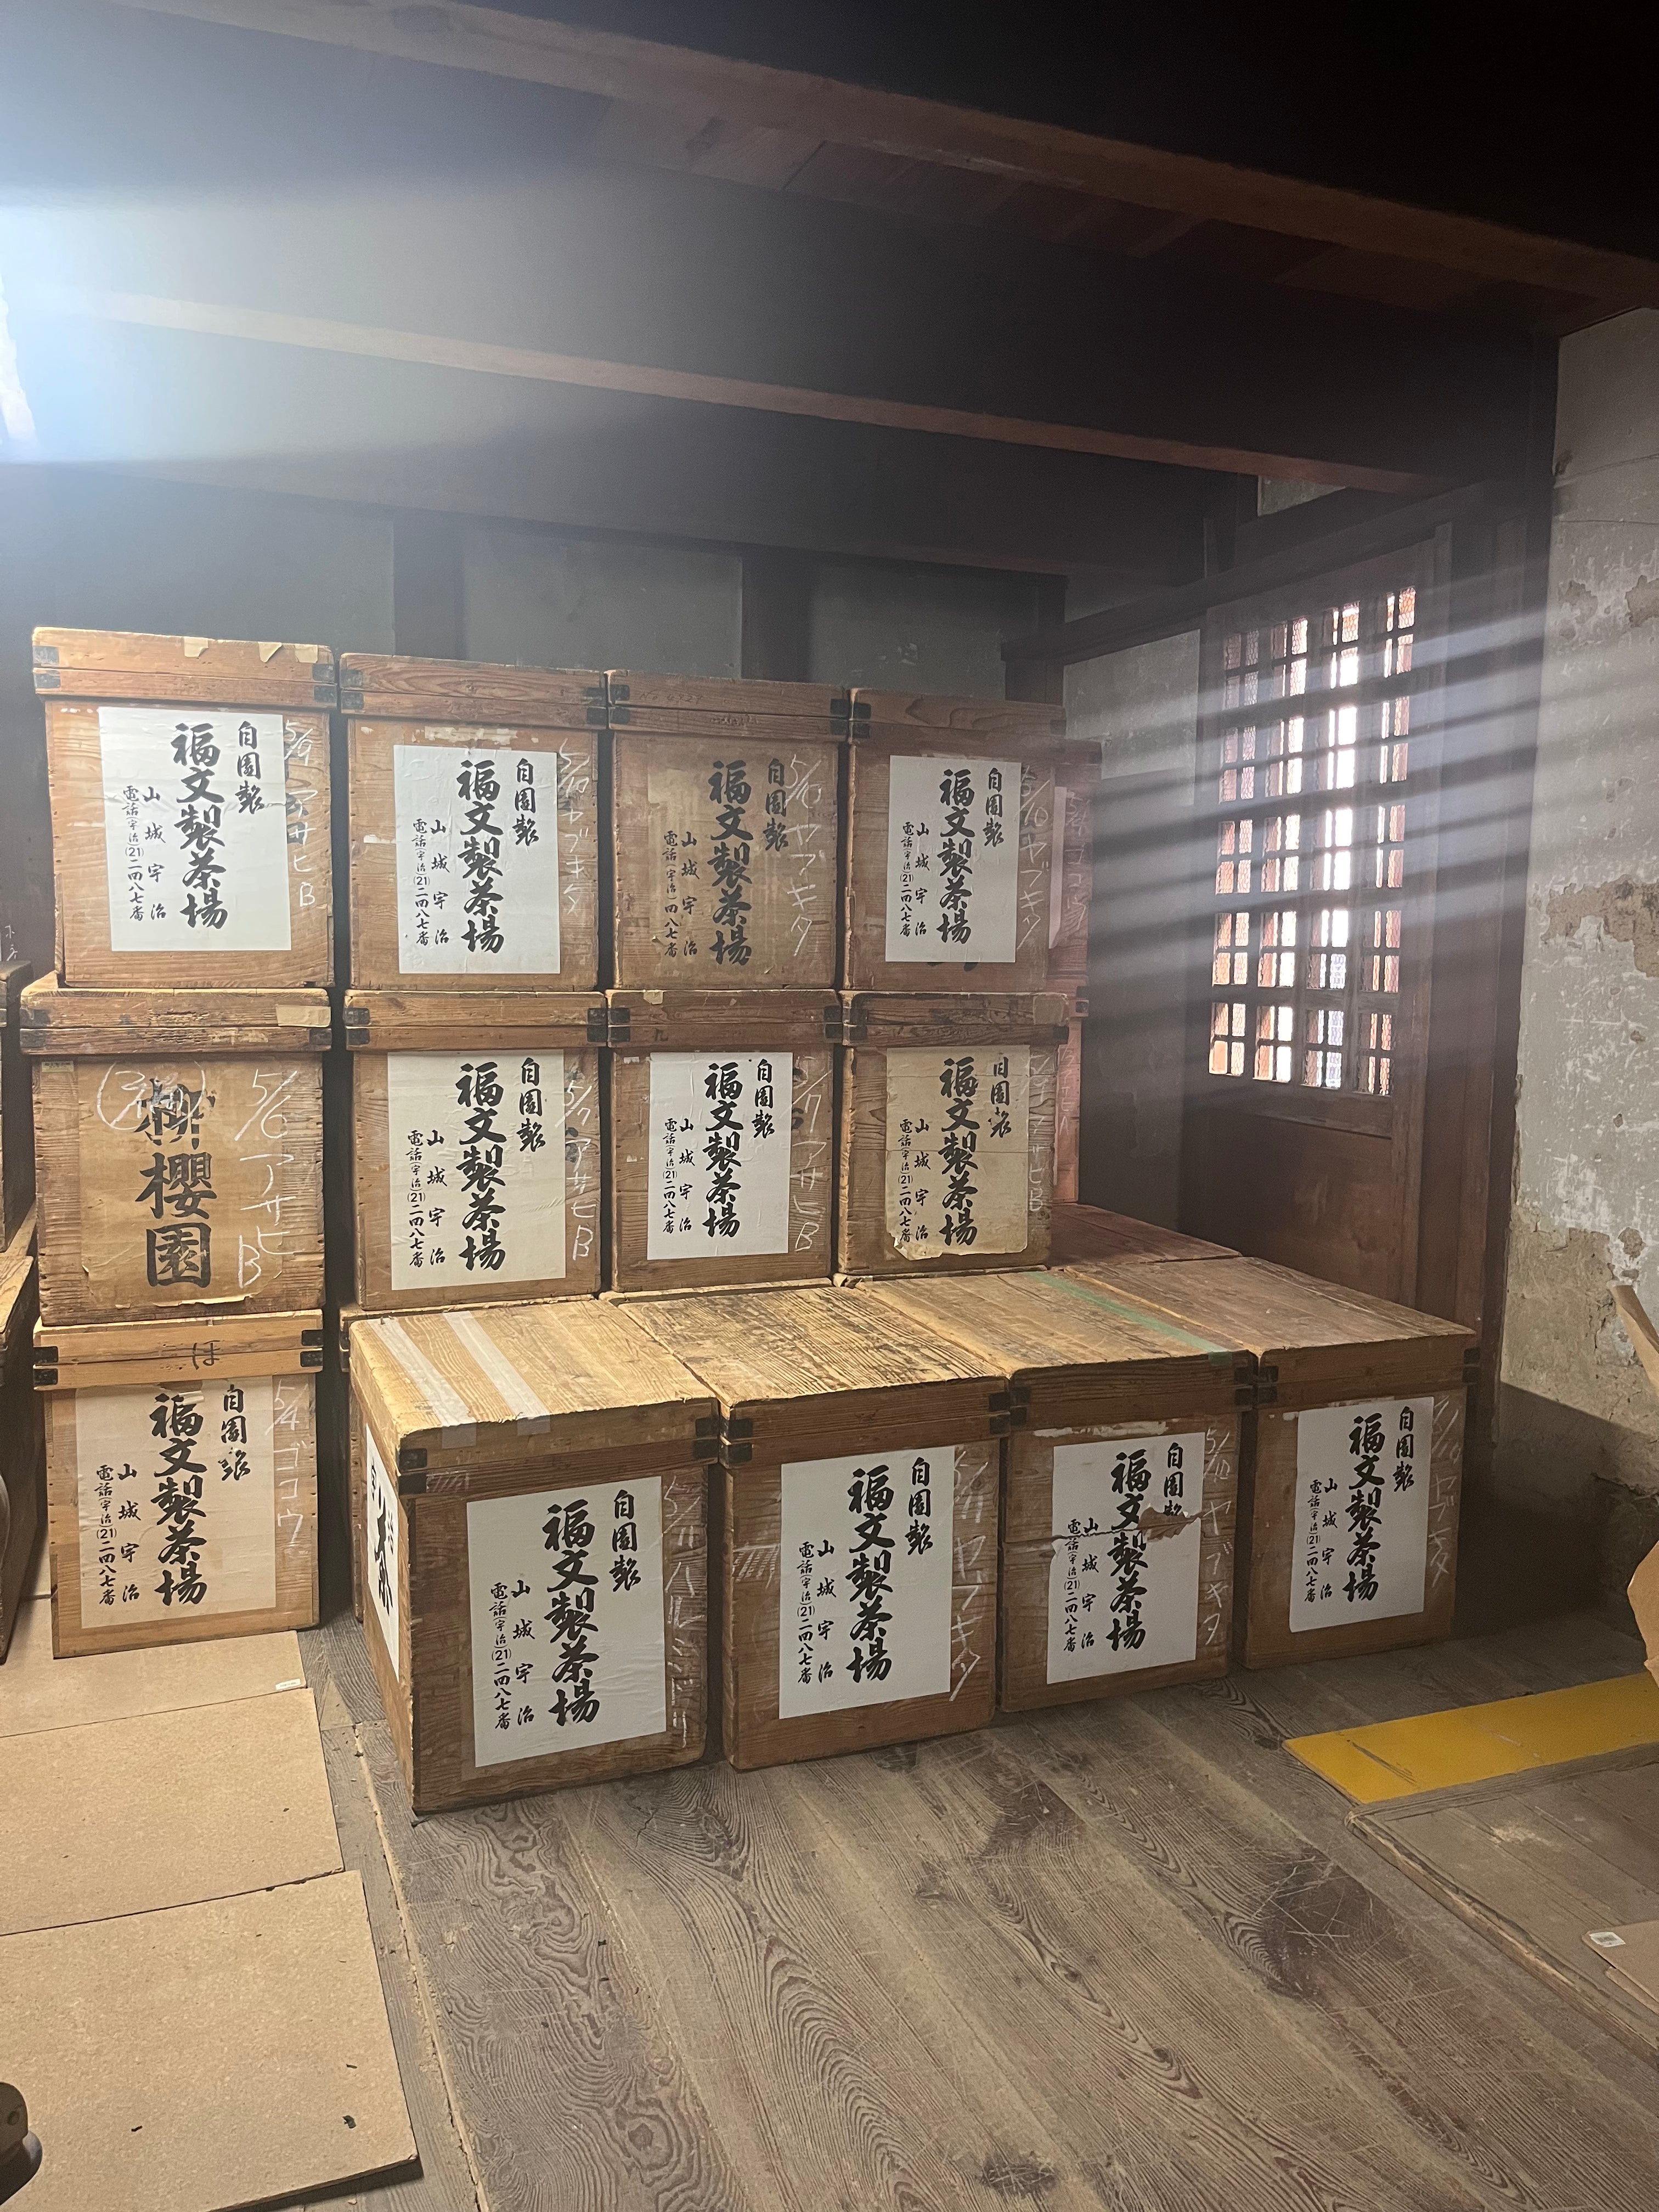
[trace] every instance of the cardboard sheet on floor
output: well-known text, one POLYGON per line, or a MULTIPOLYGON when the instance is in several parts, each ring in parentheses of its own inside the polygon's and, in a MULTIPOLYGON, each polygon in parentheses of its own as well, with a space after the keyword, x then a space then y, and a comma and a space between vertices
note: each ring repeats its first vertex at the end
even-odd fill
POLYGON ((342 1865, 312 1692, 300 1688, 276 1695, 33 1734, 10 1740, 0 1757, 4 1802, 16 1816, 0 1820, 0 1936, 172 1907, 337 1872, 342 1865))
POLYGON ((0 1738, 144 1713, 248 1698, 298 1685, 305 1671, 293 1631, 54 1661, 50 1601, 40 1600, 20 1607, 7 1662, 0 1667, 0 1738))
POLYGON ((8 2075, 22 2088, 44 2152, 43 2169, 24 2194, 29 2212, 223 2212, 328 2188, 406 2164, 415 2152, 386 2017, 360 1875, 350 1872, 227 1899, 0 1940, 0 2001, 8 2075))
POLYGON ((1607 1929, 1588 1932, 1584 1940, 1605 1961, 1608 1980, 1650 2010, 1659 2014, 1659 1921, 1651 1920, 1607 1929))

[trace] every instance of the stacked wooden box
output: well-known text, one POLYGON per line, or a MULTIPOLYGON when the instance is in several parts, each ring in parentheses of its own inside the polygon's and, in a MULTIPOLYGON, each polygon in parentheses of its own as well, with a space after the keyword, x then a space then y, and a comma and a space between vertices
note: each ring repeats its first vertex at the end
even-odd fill
POLYGON ((1237 1650, 1248 1667, 1379 1651, 1443 1638, 1451 1629, 1467 1395, 1478 1347, 1468 1329, 1256 1260, 1145 1257, 1091 1261, 1060 1273, 1192 1329, 1247 1348, 1256 1362, 1256 1411, 1247 1425, 1240 1509, 1237 1650))
POLYGON ((45 1513, 43 1410, 33 1395, 29 1369, 30 1337, 35 1312, 33 1122, 27 1066, 21 1046, 21 994, 33 971, 24 961, 0 963, 0 1661, 3 1661, 45 1513))
POLYGON ((608 683, 613 771, 613 987, 611 991, 611 1284, 623 1292, 829 1279, 832 1265, 840 778, 848 710, 846 691, 806 684, 672 680, 613 671, 608 683))
POLYGON ((1067 1038, 1066 1000, 1047 989, 1054 903, 1056 766, 1079 758, 1066 743, 1064 714, 1047 706, 854 691, 849 716, 842 1007, 843 1039, 838 1266, 843 1274, 915 1273, 1041 1265, 1047 1257, 1060 1051, 1067 1038))
POLYGON ((714 1394, 613 1303, 568 1300, 364 1319, 354 1328, 351 1371, 362 1474, 352 1519, 368 1593, 364 1632, 415 1807, 424 1810, 685 1764, 704 1749, 708 1644, 707 1470, 717 1431, 714 1394))
POLYGON ((321 1365, 322 1147, 319 1056, 328 1047, 331 937, 327 719, 335 697, 331 655, 311 646, 52 630, 35 633, 35 684, 45 700, 58 912, 58 973, 22 994, 21 1042, 33 1059, 41 1267, 35 1380, 45 1394, 55 1644, 60 1655, 305 1625, 317 1617, 315 1371, 321 1365))

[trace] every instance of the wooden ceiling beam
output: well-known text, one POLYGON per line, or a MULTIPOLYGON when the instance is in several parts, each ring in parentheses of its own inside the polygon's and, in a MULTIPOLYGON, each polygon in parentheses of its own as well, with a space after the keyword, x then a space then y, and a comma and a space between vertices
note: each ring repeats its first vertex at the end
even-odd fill
POLYGON ((1605 311, 1659 307, 1659 264, 1635 256, 1468 217, 1065 128, 471 4, 410 5, 398 0, 118 0, 123 6, 245 29, 295 36, 367 52, 502 76, 670 110, 698 124, 711 118, 1054 186, 1192 218, 1277 232, 1361 252, 1382 253, 1464 272, 1474 281, 1539 287, 1598 301, 1605 311))

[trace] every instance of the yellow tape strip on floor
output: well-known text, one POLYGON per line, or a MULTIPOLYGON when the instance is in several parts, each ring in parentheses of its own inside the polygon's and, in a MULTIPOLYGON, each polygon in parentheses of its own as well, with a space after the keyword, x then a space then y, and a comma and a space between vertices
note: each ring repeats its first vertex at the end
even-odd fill
POLYGON ((1659 1683, 1644 1673, 1474 1706, 1287 1740, 1285 1748, 1357 1802, 1372 1804, 1463 1783, 1503 1777, 1659 1741, 1659 1683))

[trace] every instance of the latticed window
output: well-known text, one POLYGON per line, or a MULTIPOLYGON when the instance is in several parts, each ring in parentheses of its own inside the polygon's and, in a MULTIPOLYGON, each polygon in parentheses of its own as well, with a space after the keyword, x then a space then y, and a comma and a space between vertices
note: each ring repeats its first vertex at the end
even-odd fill
POLYGON ((1219 718, 1212 754, 1216 832, 1209 1072, 1220 1078, 1382 1097, 1391 1093, 1403 950, 1416 587, 1404 586, 1226 634, 1221 642, 1219 718))

